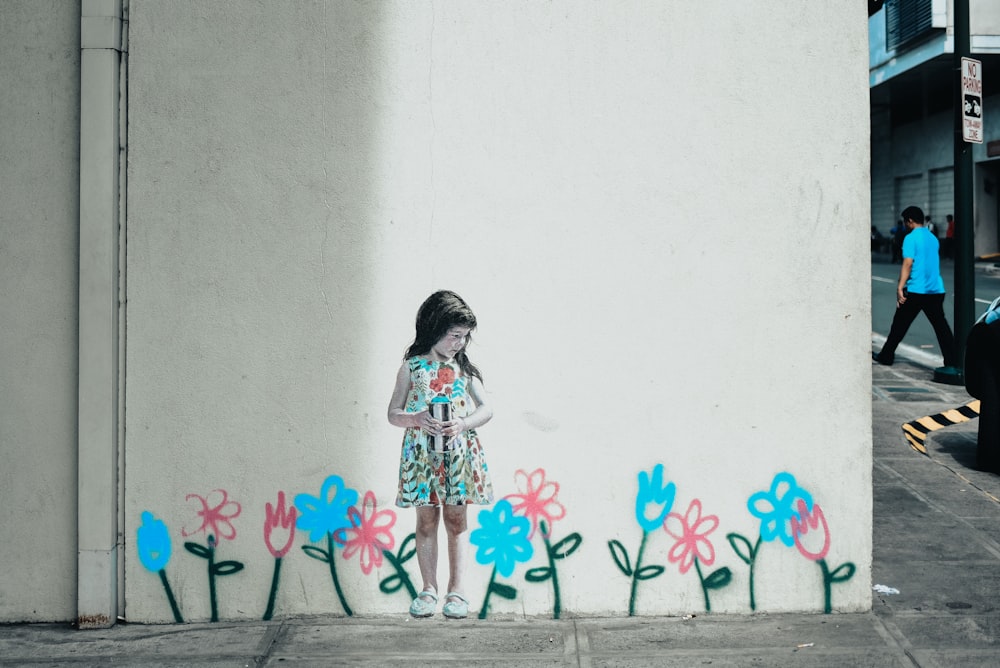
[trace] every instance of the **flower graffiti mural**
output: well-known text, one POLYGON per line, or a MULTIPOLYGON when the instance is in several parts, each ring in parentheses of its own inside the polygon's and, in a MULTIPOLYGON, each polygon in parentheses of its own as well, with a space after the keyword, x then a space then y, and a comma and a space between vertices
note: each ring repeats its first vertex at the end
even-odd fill
POLYGON ((175 622, 182 623, 183 619, 166 575, 166 567, 172 555, 172 542, 165 523, 148 511, 143 511, 141 515, 141 525, 137 528, 136 547, 140 561, 145 568, 159 575, 167 597, 175 622))
POLYGON ((762 543, 779 541, 787 547, 795 546, 801 554, 819 565, 823 576, 824 588, 824 612, 832 612, 832 584, 849 580, 856 570, 854 563, 847 562, 831 571, 824 560, 830 546, 829 541, 830 537, 825 517, 818 504, 814 504, 812 495, 798 484, 794 476, 786 471, 775 475, 768 490, 758 491, 749 497, 747 506, 751 514, 760 520, 759 538, 752 544, 747 537, 734 533, 727 534, 727 538, 735 552, 749 567, 749 597, 751 610, 756 609, 754 585, 754 568, 757 556, 762 543), (805 538, 811 531, 814 538, 819 531, 822 535, 819 548, 812 547, 813 540, 805 538))
POLYGON ((511 502, 513 512, 527 518, 531 524, 531 530, 528 537, 529 541, 537 533, 541 534, 549 565, 530 569, 525 575, 526 581, 538 583, 551 580, 553 589, 553 619, 559 619, 561 614, 561 595, 556 565, 556 561, 566 558, 575 552, 582 542, 582 538, 579 533, 571 533, 553 545, 551 539, 552 526, 555 521, 565 517, 566 511, 563 505, 556 499, 559 489, 558 483, 546 480, 544 469, 537 469, 529 474, 522 470, 518 470, 515 475, 519 488, 524 489, 522 493, 508 495, 505 499, 511 502))
POLYGON ((201 518, 201 525, 190 532, 182 528, 182 536, 187 537, 203 532, 207 534, 207 546, 191 541, 185 542, 184 546, 187 551, 207 561, 211 611, 211 621, 218 621, 218 611, 216 585, 216 578, 237 573, 244 569, 244 563, 232 560, 216 562, 216 552, 220 540, 232 540, 236 538, 236 530, 231 521, 238 516, 242 509, 240 504, 228 498, 228 493, 222 489, 216 489, 204 497, 196 494, 187 494, 186 501, 194 499, 200 503, 201 509, 197 511, 197 516, 201 518))
POLYGON ((803 500, 797 502, 798 516, 792 518, 791 522, 794 541, 796 547, 800 554, 820 566, 824 588, 824 613, 832 612, 832 584, 849 580, 857 569, 853 562, 845 562, 831 571, 825 559, 830 549, 831 537, 825 517, 819 503, 815 503, 810 511, 803 500), (819 533, 818 548, 809 544, 816 542, 806 538, 811 532, 814 538, 819 533))
POLYGON ((374 492, 368 490, 361 505, 361 510, 355 507, 348 508, 348 516, 351 526, 338 531, 335 540, 344 546, 344 558, 349 559, 358 553, 362 572, 368 576, 375 567, 381 567, 384 552, 393 548, 395 540, 391 530, 396 521, 395 513, 387 510, 378 511, 374 492))
POLYGON ((299 518, 296 524, 297 528, 307 532, 310 541, 315 542, 326 539, 326 549, 312 545, 302 545, 303 551, 309 556, 328 564, 332 580, 342 607, 346 615, 353 616, 353 612, 345 598, 336 567, 335 536, 339 531, 350 528, 351 524, 347 510, 357 502, 358 494, 356 490, 346 487, 342 477, 332 474, 324 480, 318 497, 303 493, 296 495, 294 503, 299 513, 299 518))
POLYGON ((265 505, 265 520, 263 530, 264 541, 275 561, 267 607, 262 619, 270 620, 273 615, 279 581, 282 560, 287 554, 291 548, 295 537, 295 524, 298 510, 294 507, 286 507, 285 493, 279 490, 277 498, 277 504, 273 506, 269 501, 265 505), (280 534, 284 531, 285 539, 283 544, 279 538, 277 546, 274 541, 274 535, 276 531, 280 534))
POLYGON ((515 515, 510 500, 502 499, 496 503, 493 509, 484 509, 478 513, 479 527, 470 533, 470 542, 477 547, 476 558, 478 563, 493 566, 489 583, 479 615, 479 619, 485 619, 488 613, 490 597, 494 594, 512 600, 516 597, 516 589, 509 585, 497 582, 496 576, 510 577, 514 573, 517 563, 529 561, 533 554, 533 548, 529 539, 530 521, 525 517, 515 515))
MULTIPOLYGON (((395 511, 378 509, 374 492, 368 491, 360 505, 349 505, 357 500, 357 492, 346 487, 340 476, 330 476, 323 482, 319 497, 301 493, 295 497, 295 505, 288 505, 284 491, 278 491, 275 503, 266 502, 262 535, 265 545, 274 560, 267 606, 262 619, 270 620, 274 615, 282 563, 289 553, 301 528, 313 541, 326 540, 326 549, 311 545, 301 546, 306 555, 328 563, 337 593, 347 614, 353 614, 343 595, 334 561, 335 547, 342 547, 344 560, 358 555, 362 572, 367 576, 388 560, 396 572, 381 583, 379 588, 388 595, 404 587, 415 596, 414 588, 403 564, 415 555, 411 546, 415 536, 411 533, 405 540, 397 553, 392 552, 395 542, 392 530, 396 522, 395 511)), ((184 544, 188 551, 208 561, 212 621, 218 621, 215 577, 243 571, 244 564, 234 561, 215 562, 219 542, 217 536, 230 541, 237 537, 233 520, 241 514, 242 505, 230 499, 226 490, 218 489, 204 496, 189 493, 185 501, 197 501, 201 507, 195 512, 200 521, 199 527, 180 531, 186 537, 202 533, 207 534, 207 545, 190 542, 184 544)), ((141 563, 149 570, 159 575, 176 622, 184 622, 164 569, 171 558, 172 543, 165 523, 147 510, 141 515, 142 523, 137 530, 136 549, 141 563)))
POLYGON ((638 475, 638 490, 635 503, 635 518, 643 532, 634 567, 627 551, 619 540, 609 540, 608 546, 615 563, 621 572, 632 580, 629 598, 629 616, 635 616, 637 589, 639 581, 651 579, 661 575, 665 570, 664 566, 656 564, 643 565, 642 561, 650 533, 660 528, 673 507, 677 488, 673 482, 663 484, 664 468, 662 464, 656 464, 651 472, 641 471, 638 475))
MULTIPOLYGON (((375 491, 369 490, 361 496, 338 475, 326 476, 317 494, 299 493, 291 504, 282 490, 264 504, 263 541, 274 562, 263 620, 272 620, 276 608, 283 561, 290 557, 298 536, 310 541, 301 548, 308 557, 325 562, 345 615, 355 614, 345 597, 338 568, 342 563, 356 563, 362 575, 380 577, 379 590, 387 596, 404 591, 410 601, 418 595, 406 565, 415 557, 415 533, 398 540, 396 511, 379 507, 375 491)), ((564 521, 568 512, 559 497, 560 485, 540 469, 518 469, 513 477, 518 490, 478 513, 478 526, 468 535, 478 564, 490 568, 490 577, 478 618, 488 618, 492 596, 515 600, 519 590, 501 578, 512 578, 518 565, 534 559, 536 539, 544 562, 524 572, 525 583, 551 585, 553 618, 558 619, 563 611, 558 565, 579 550, 584 540, 577 531, 556 538, 555 527, 564 521)), ((674 510, 678 487, 666 477, 663 463, 639 472, 631 515, 643 534, 634 558, 619 540, 606 541, 614 564, 630 581, 628 615, 637 615, 639 583, 662 575, 667 567, 654 562, 651 537, 660 528, 672 540, 660 556, 683 576, 693 571, 698 577, 707 613, 712 610, 711 593, 732 584, 733 574, 728 566, 715 566, 719 556, 714 537, 722 524, 719 515, 706 513, 702 498, 691 499, 684 510, 674 510)), ((744 506, 760 527, 754 541, 735 532, 724 535, 735 553, 749 568, 749 608, 755 611, 754 571, 759 551, 769 542, 791 549, 819 568, 823 584, 823 610, 831 612, 833 585, 850 580, 858 569, 851 561, 832 568, 827 562, 834 539, 824 509, 790 472, 775 474, 768 488, 750 493, 744 506)), ((188 493, 183 501, 194 506, 194 519, 179 531, 185 539, 204 534, 204 544, 191 539, 184 543, 185 550, 207 562, 212 621, 218 621, 217 578, 245 570, 243 562, 217 559, 222 544, 237 540, 237 522, 243 507, 221 488, 204 495, 188 493)), ((173 545, 166 521, 145 509, 135 535, 136 554, 145 569, 158 575, 175 622, 185 621, 167 576, 173 545)))
POLYGON ((405 587, 411 599, 418 595, 404 566, 405 562, 415 556, 415 551, 408 546, 415 541, 415 534, 409 534, 396 554, 391 551, 395 544, 395 538, 392 531, 397 519, 395 512, 390 509, 378 510, 375 492, 367 491, 360 507, 352 507, 347 510, 350 527, 338 531, 334 537, 335 542, 344 547, 343 555, 346 560, 357 554, 362 572, 367 576, 382 566, 384 561, 388 561, 393 567, 395 572, 380 582, 380 589, 383 593, 391 594, 405 587))
POLYGON ((702 515, 702 505, 700 499, 693 499, 684 515, 671 512, 664 521, 663 528, 676 541, 668 553, 668 561, 678 564, 680 573, 685 574, 694 564, 703 592, 706 611, 711 611, 709 590, 722 588, 729 584, 732 578, 732 573, 728 567, 723 567, 711 573, 706 577, 702 572, 701 565, 710 566, 714 563, 716 555, 713 545, 708 536, 719 527, 719 518, 714 515, 702 515))

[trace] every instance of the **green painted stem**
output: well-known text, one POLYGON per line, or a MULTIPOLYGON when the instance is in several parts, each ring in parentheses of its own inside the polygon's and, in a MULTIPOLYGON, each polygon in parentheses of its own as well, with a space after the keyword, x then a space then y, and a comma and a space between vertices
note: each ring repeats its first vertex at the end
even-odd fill
POLYGON ((262 619, 266 621, 272 619, 276 599, 276 595, 278 588, 279 578, 282 559, 280 557, 276 557, 268 603, 266 611, 262 619))
POLYGON ((823 578, 824 594, 824 613, 829 614, 832 610, 832 584, 831 573, 824 559, 819 559, 816 563, 820 566, 823 578))
POLYGON ((382 550, 382 556, 396 569, 396 573, 412 599, 417 597, 417 588, 413 586, 413 582, 410 580, 410 576, 403 567, 403 563, 389 550, 382 550))
POLYGON ((495 578, 497 573, 497 569, 495 565, 492 570, 491 577, 487 588, 485 597, 478 616, 479 620, 485 620, 487 617, 489 605, 489 601, 493 590, 493 586, 495 582, 495 578))
POLYGON ((159 574, 160 578, 165 590, 176 623, 183 623, 183 619, 178 607, 173 593, 168 581, 166 574, 165 569, 160 569, 159 574))
POLYGON ((629 616, 635 616, 636 599, 638 580, 637 575, 641 568, 641 564, 649 532, 644 531, 638 552, 635 565, 632 576, 632 580, 629 603, 629 616))
POLYGON ((335 549, 333 533, 329 532, 327 535, 327 541, 330 571, 337 594, 344 610, 347 616, 353 616, 353 612, 347 603, 340 584, 335 563, 335 549))
POLYGON ((218 622, 217 598, 216 593, 214 558, 215 552, 214 542, 212 536, 209 536, 208 545, 208 566, 209 586, 211 610, 211 622, 218 622))
POLYGON ((560 591, 555 561, 553 555, 550 541, 545 533, 545 525, 543 521, 542 526, 543 534, 543 540, 546 547, 546 553, 548 557, 550 576, 552 580, 554 594, 553 619, 559 619, 561 612, 561 604, 560 591))
POLYGON ((705 584, 705 580, 701 570, 699 561, 696 556, 694 559, 694 563, 699 579, 703 591, 706 613, 711 611, 709 594, 708 589, 705 584))
POLYGON ((754 569, 756 557, 762 541, 762 536, 759 535, 756 543, 753 548, 753 551, 750 557, 749 572, 749 585, 750 607, 753 612, 756 608, 755 599, 754 569))
POLYGON ((383 555, 387 561, 391 563, 395 569, 398 576, 403 584, 406 588, 409 594, 411 599, 417 598, 418 594, 408 574, 399 559, 389 550, 383 550, 383 555))

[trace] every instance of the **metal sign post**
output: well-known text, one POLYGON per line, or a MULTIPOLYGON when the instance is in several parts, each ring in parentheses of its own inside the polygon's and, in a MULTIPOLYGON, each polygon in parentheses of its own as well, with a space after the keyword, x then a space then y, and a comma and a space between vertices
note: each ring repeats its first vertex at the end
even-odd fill
POLYGON ((955 188, 955 221, 954 314, 955 353, 959 369, 943 368, 935 372, 935 380, 956 384, 963 384, 964 359, 967 339, 975 318, 974 309, 974 266, 973 173, 972 142, 982 142, 982 68, 980 62, 969 58, 971 51, 969 13, 969 0, 954 0, 953 7, 954 26, 955 100, 954 170, 955 188))

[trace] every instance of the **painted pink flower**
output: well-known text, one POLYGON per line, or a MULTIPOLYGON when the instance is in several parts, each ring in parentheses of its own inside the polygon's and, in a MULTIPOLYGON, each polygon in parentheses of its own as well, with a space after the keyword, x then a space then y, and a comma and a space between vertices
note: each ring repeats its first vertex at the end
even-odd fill
POLYGON ((297 517, 297 510, 294 506, 286 507, 284 491, 278 491, 277 504, 275 508, 269 501, 265 505, 265 521, 263 529, 265 543, 272 555, 276 558, 283 558, 291 548, 295 535, 295 524, 297 517), (279 528, 288 532, 285 544, 279 548, 272 543, 272 532, 279 528))
POLYGON ((830 548, 831 540, 827 523, 825 516, 819 504, 814 502, 812 512, 809 511, 805 500, 799 499, 797 503, 798 516, 792 515, 791 520, 791 531, 795 545, 801 554, 810 560, 817 561, 825 558, 830 548), (821 537, 806 541, 802 539, 811 532, 822 533, 821 537), (819 543, 819 550, 815 549, 819 543))
POLYGON ((546 522, 544 534, 547 538, 551 533, 553 522, 565 517, 566 511, 563 505, 556 500, 560 487, 558 483, 545 480, 545 471, 539 468, 529 474, 522 470, 516 471, 515 478, 518 482, 518 489, 527 489, 523 494, 512 494, 504 497, 511 502, 514 513, 526 517, 531 521, 532 527, 528 540, 532 538, 542 522, 546 522), (519 484, 522 479, 524 484, 519 484))
POLYGON ((220 539, 231 540, 236 537, 236 530, 230 521, 241 514, 241 504, 228 499, 228 493, 224 490, 217 488, 204 497, 196 494, 188 494, 184 500, 197 499, 201 505, 201 510, 197 511, 197 515, 202 518, 202 524, 197 529, 190 531, 182 529, 182 535, 186 537, 204 531, 208 533, 210 541, 220 539), (219 503, 214 503, 217 499, 219 503))
POLYGON ((391 530, 397 519, 394 511, 388 510, 378 511, 374 492, 368 491, 363 499, 360 512, 355 506, 348 508, 348 518, 351 524, 349 528, 338 530, 334 539, 344 547, 343 558, 348 559, 358 553, 363 574, 369 575, 373 568, 381 568, 383 560, 383 551, 393 549, 395 541, 391 530))
POLYGON ((702 506, 699 499, 693 499, 684 517, 672 511, 663 522, 664 530, 677 541, 668 553, 668 560, 673 563, 680 562, 679 569, 681 574, 687 573, 696 558, 705 565, 711 565, 715 558, 714 548, 707 536, 719 526, 719 518, 715 515, 702 516, 702 506))

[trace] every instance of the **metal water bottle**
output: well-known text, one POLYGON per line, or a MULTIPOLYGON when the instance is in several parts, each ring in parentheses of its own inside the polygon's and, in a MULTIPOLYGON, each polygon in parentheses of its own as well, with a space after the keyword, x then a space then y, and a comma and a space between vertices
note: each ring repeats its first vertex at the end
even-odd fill
MULTIPOLYGON (((452 405, 450 400, 444 395, 438 395, 431 400, 430 405, 431 416, 437 420, 444 422, 452 420, 452 405)), ((450 443, 448 438, 442 434, 433 436, 433 450, 437 452, 443 452, 448 451, 450 443)))

